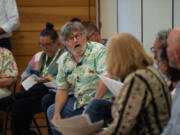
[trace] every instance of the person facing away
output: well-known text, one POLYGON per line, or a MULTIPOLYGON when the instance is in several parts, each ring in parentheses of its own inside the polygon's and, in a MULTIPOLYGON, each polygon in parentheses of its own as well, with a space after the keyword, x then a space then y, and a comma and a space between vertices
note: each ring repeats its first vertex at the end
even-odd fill
MULTIPOLYGON (((176 69, 180 70, 180 26, 178 26, 174 28, 170 33, 167 40, 168 45, 167 49, 167 53, 169 61, 169 65, 172 67, 176 68, 176 69)), ((174 94, 173 102, 171 112, 171 116, 167 126, 164 130, 162 134, 160 135, 179 135, 180 133, 179 126, 180 128, 180 110, 179 106, 180 100, 180 83, 179 80, 176 86, 176 90, 174 94)))
MULTIPOLYGON (((105 47, 100 44, 96 42, 88 42, 86 38, 86 34, 83 25, 79 22, 68 22, 64 24, 60 31, 60 37, 61 41, 64 45, 67 50, 62 56, 60 62, 58 73, 56 80, 58 87, 56 94, 56 99, 55 103, 49 107, 47 112, 49 120, 58 120, 64 118, 70 117, 81 114, 84 110, 85 107, 92 98, 98 98, 111 99, 111 93, 107 89, 103 83, 98 77, 97 74, 108 76, 108 73, 106 69, 105 62, 105 47), (74 96, 68 98, 69 90, 73 88, 74 96)), ((52 125, 52 130, 54 135, 61 134, 55 130, 52 125)))
POLYGON ((164 80, 161 75, 153 66, 153 60, 146 54, 142 44, 133 36, 127 33, 122 33, 120 34, 116 34, 111 37, 107 44, 107 52, 106 61, 108 70, 111 76, 115 78, 124 78, 124 85, 117 97, 115 99, 112 109, 112 115, 114 119, 112 123, 105 129, 101 132, 93 134, 95 135, 155 135, 159 135, 167 124, 170 117, 170 109, 171 105, 170 94, 167 86, 164 80))
POLYGON ((82 24, 84 25, 88 40, 94 42, 98 42, 104 45, 106 45, 107 41, 107 39, 102 39, 99 33, 98 29, 96 25, 89 21, 83 21, 82 24))
POLYGON ((61 56, 64 52, 64 50, 59 47, 59 41, 57 32, 53 29, 54 25, 50 23, 46 23, 46 27, 40 32, 40 40, 39 45, 41 46, 42 50, 34 55, 22 75, 22 80, 24 80, 30 76, 30 75, 35 74, 38 72, 40 74, 37 74, 41 79, 34 85, 26 91, 18 92, 20 93, 15 94, 15 99, 12 105, 11 121, 12 135, 19 135, 28 134, 31 122, 34 114, 38 113, 43 111, 41 105, 41 99, 44 95, 53 90, 51 90, 52 88, 45 86, 44 83, 45 82, 51 81, 53 79, 55 80, 58 70, 59 61, 61 56))
POLYGON ((11 50, 11 48, 10 37, 12 36, 12 32, 19 26, 19 18, 16 2, 16 0, 1 0, 0 3, 0 46, 8 49, 11 50))
MULTIPOLYGON (((18 73, 18 69, 12 53, 8 50, 4 48, 0 47, 0 101, 3 98, 8 96, 12 94, 12 91, 10 91, 10 88, 15 81, 17 77, 18 73)), ((1 104, 0 106, 1 108, 1 104)))

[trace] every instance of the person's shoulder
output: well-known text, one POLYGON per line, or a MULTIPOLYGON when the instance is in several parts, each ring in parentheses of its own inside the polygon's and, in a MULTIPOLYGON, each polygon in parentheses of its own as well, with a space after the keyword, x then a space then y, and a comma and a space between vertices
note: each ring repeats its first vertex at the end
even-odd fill
POLYGON ((104 45, 101 44, 97 42, 88 42, 88 48, 91 48, 92 50, 92 52, 105 51, 105 49, 104 45))
POLYGON ((145 68, 142 68, 144 69, 139 69, 135 71, 135 74, 142 75, 144 75, 147 71, 149 69, 145 68))
POLYGON ((128 74, 125 78, 124 80, 124 84, 132 85, 135 86, 133 85, 138 85, 144 83, 144 81, 147 81, 147 79, 144 73, 145 73, 145 70, 143 69, 139 69, 141 70, 137 70, 128 74))
POLYGON ((146 68, 140 69, 139 69, 135 71, 129 75, 128 76, 128 77, 135 78, 139 78, 141 80, 146 80, 147 82, 151 82, 157 80, 155 81, 160 80, 162 80, 162 78, 158 71, 157 72, 157 68, 156 70, 153 66, 147 66, 146 68))
POLYGON ((5 48, 1 47, 0 48, 0 54, 3 55, 13 55, 11 51, 5 48))
POLYGON ((58 64, 59 62, 62 58, 63 57, 65 56, 63 56, 65 52, 68 52, 64 49, 62 49, 60 48, 59 54, 57 55, 59 55, 57 60, 58 64))
POLYGON ((39 57, 45 52, 42 51, 40 51, 36 53, 35 52, 34 56, 39 57))
POLYGON ((3 52, 11 52, 11 51, 5 48, 1 47, 0 46, 0 51, 3 52))
POLYGON ((40 52, 35 53, 32 58, 31 60, 39 61, 43 53, 44 55, 44 52, 42 51, 38 51, 40 52))
POLYGON ((70 53, 68 51, 64 51, 59 60, 59 61, 63 62, 61 61, 64 61, 70 57, 70 53))
POLYGON ((148 72, 150 71, 150 72, 152 76, 152 72, 154 72, 149 70, 149 68, 153 68, 154 67, 150 66, 149 67, 141 69, 138 69, 133 72, 130 73, 130 75, 129 73, 125 79, 126 80, 130 80, 130 79, 138 77, 139 78, 147 78, 149 76, 148 72))
POLYGON ((68 51, 64 51, 61 57, 64 57, 65 58, 70 55, 68 51))
POLYGON ((147 66, 147 67, 140 69, 138 69, 134 72, 136 76, 141 76, 147 78, 148 76, 152 76, 152 75, 156 74, 155 71, 156 69, 152 66, 147 66))
POLYGON ((88 42, 89 46, 100 48, 105 48, 104 45, 98 42, 95 42, 92 41, 88 42))

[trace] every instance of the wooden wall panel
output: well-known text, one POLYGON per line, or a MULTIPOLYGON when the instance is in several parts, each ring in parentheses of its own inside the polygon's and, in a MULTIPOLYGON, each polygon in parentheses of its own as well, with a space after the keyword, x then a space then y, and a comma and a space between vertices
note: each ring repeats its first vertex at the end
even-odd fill
POLYGON ((23 71, 24 71, 32 57, 33 56, 16 56, 15 59, 18 66, 19 75, 21 75, 23 71))
POLYGON ((92 23, 96 24, 96 15, 95 17, 96 13, 96 8, 92 6, 90 7, 90 11, 89 15, 90 13, 89 20, 89 21, 94 22, 92 23))
POLYGON ((87 6, 92 5, 90 6, 95 6, 95 0, 16 0, 19 7, 20 6, 87 6))
MULTIPOLYGON (((19 56, 26 56, 30 55, 31 56, 38 52, 42 50, 40 46, 39 45, 39 33, 41 32, 15 32, 15 33, 11 40, 13 44, 16 44, 16 46, 12 46, 12 50, 14 55, 19 56)), ((61 43, 60 47, 62 48, 63 46, 61 43)), ((56 32, 59 34, 59 31, 56 32)))
POLYGON ((39 32, 16 32, 12 38, 11 42, 17 46, 12 46, 12 50, 14 55, 17 56, 21 56, 25 55, 23 56, 29 55, 31 56, 42 49, 41 48, 38 44, 39 42, 39 32))
MULTIPOLYGON (((21 24, 18 30, 19 31, 40 31, 44 28, 45 22, 51 22, 55 25, 55 29, 58 30, 59 30, 62 25, 66 22, 70 20, 71 18, 76 17, 80 18, 82 20, 87 20, 89 19, 88 15, 89 15, 88 11, 89 11, 88 7, 20 7, 19 10, 21 24)), ((90 17, 93 18, 94 18, 94 16, 90 17)), ((93 9, 92 11, 94 11, 93 9)), ((93 13, 94 15, 94 12, 93 13)))

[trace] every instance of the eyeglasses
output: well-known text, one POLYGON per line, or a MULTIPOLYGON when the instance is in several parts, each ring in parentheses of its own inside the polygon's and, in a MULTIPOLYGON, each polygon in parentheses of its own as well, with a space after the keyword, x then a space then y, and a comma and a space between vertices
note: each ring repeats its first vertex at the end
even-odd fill
POLYGON ((80 33, 78 33, 73 36, 68 37, 66 40, 66 41, 71 42, 73 42, 75 37, 77 39, 79 40, 80 39, 82 34, 80 33))
POLYGON ((155 53, 155 51, 154 47, 149 48, 151 49, 152 53, 155 53))
POLYGON ((40 43, 38 44, 42 47, 50 47, 54 42, 52 40, 51 42, 45 43, 40 43))

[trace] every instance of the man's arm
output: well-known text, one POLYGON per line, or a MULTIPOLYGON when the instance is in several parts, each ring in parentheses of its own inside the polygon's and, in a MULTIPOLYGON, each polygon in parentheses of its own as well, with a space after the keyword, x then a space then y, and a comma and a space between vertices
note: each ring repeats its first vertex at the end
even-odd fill
POLYGON ((18 71, 16 63, 12 54, 11 51, 10 51, 6 49, 2 49, 1 52, 2 54, 2 52, 5 53, 3 57, 0 58, 4 61, 2 65, 1 65, 2 67, 0 75, 0 88, 6 88, 12 85, 13 82, 16 78, 18 74, 18 71))
MULTIPOLYGON (((97 91, 95 95, 95 98, 100 98, 104 97, 105 93, 109 90, 107 88, 101 79, 100 78, 97 91)), ((104 76, 106 76, 106 77, 110 78, 110 75, 108 74, 104 76)))
POLYGON ((69 91, 67 90, 57 90, 56 94, 55 105, 55 111, 54 115, 53 120, 57 120, 62 118, 61 117, 60 113, 62 110, 67 101, 68 97, 68 95, 69 91))
POLYGON ((8 19, 7 22, 8 23, 6 23, 1 26, 0 27, 1 31, 0 29, 0 34, 9 33, 10 33, 16 29, 19 25, 19 16, 17 8, 16 1, 14 0, 6 0, 5 3, 4 8, 5 6, 5 11, 8 19))
POLYGON ((9 77, 11 78, 0 78, 0 88, 6 88, 10 86, 11 86, 15 79, 14 77, 9 77))

